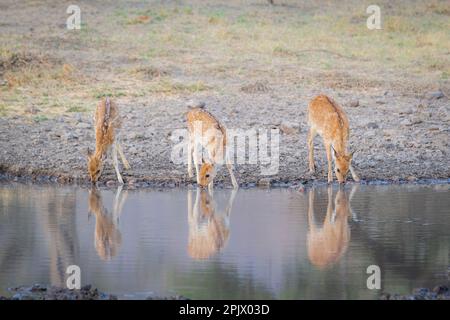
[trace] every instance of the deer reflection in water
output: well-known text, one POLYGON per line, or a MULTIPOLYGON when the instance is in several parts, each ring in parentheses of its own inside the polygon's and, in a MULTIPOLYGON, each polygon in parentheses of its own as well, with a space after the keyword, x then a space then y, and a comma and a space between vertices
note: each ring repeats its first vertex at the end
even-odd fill
POLYGON ((192 190, 188 190, 188 220, 189 228, 188 251, 189 256, 194 259, 206 259, 218 252, 223 248, 229 239, 230 215, 237 190, 235 189, 232 190, 225 210, 221 211, 217 211, 217 206, 214 200, 213 194, 202 188, 197 188, 195 203, 192 205, 192 190))
POLYGON ((309 198, 308 219, 309 229, 307 237, 307 244, 309 260, 314 265, 320 267, 324 267, 337 262, 345 253, 348 247, 350 240, 350 228, 348 222, 349 215, 355 217, 350 205, 350 201, 357 187, 353 186, 349 197, 343 187, 339 188, 334 199, 334 211, 333 208, 332 188, 330 185, 327 190, 328 194, 328 202, 326 214, 322 227, 317 227, 315 220, 314 205, 314 199, 316 191, 313 189, 309 191, 309 198))
POLYGON ((122 239, 118 224, 119 219, 122 209, 127 197, 127 190, 122 195, 122 186, 119 186, 114 199, 112 213, 110 214, 103 204, 103 203, 100 191, 94 187, 89 190, 89 212, 94 214, 96 218, 94 243, 96 250, 100 258, 104 260, 111 260, 117 254, 122 242, 122 239))

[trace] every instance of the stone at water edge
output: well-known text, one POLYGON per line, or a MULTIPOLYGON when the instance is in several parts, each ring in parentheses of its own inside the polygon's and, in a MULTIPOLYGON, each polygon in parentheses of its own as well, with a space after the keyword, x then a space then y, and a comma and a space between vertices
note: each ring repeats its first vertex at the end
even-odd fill
POLYGON ((263 178, 259 180, 258 181, 258 186, 261 187, 270 187, 271 183, 271 179, 269 178, 263 178))

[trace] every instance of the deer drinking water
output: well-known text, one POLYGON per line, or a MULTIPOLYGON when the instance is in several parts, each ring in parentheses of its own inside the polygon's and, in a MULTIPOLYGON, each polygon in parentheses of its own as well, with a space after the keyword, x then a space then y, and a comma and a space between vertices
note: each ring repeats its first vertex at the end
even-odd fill
POLYGON ((355 182, 360 181, 351 164, 353 153, 348 153, 347 149, 347 145, 349 137, 349 121, 343 109, 334 101, 330 98, 324 95, 319 95, 312 100, 308 107, 308 120, 310 127, 308 139, 309 155, 309 168, 311 173, 315 173, 314 154, 314 147, 313 143, 314 137, 318 134, 323 138, 328 164, 328 183, 332 183, 333 179, 332 168, 332 156, 335 161, 335 173, 339 183, 344 183, 349 169, 355 182))
POLYGON ((213 115, 204 109, 204 103, 194 104, 187 105, 190 109, 186 115, 189 135, 188 140, 188 173, 189 177, 193 177, 192 160, 193 158, 197 178, 197 182, 200 186, 204 187, 208 186, 209 190, 212 191, 214 178, 216 174, 216 166, 226 163, 231 179, 234 188, 238 188, 238 184, 233 173, 233 167, 230 161, 227 150, 227 137, 225 128, 213 115), (201 164, 201 168, 199 168, 201 158, 199 155, 199 146, 205 148, 208 158, 201 164))
POLYGON ((116 172, 119 183, 123 185, 123 180, 120 173, 117 155, 119 153, 125 169, 130 169, 130 165, 125 157, 121 146, 117 138, 118 132, 121 127, 121 120, 117 105, 107 97, 97 105, 94 117, 96 144, 95 151, 92 153, 88 147, 88 172, 92 183, 96 183, 101 175, 103 169, 103 165, 108 153, 111 153, 114 168, 116 172))

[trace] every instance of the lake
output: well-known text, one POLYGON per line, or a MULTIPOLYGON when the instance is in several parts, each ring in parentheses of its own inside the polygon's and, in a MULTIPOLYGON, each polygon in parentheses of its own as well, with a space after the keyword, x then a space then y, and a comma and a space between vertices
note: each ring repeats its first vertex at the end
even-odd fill
POLYGON ((121 298, 141 299, 151 295, 169 295, 178 294, 195 299, 377 299, 382 292, 408 294, 416 287, 431 287, 446 282, 450 251, 450 184, 422 185, 353 185, 309 188, 302 192, 291 189, 241 189, 235 192, 229 189, 215 189, 213 194, 197 188, 131 190, 89 189, 81 187, 6 183, 0 185, 0 294, 7 294, 7 288, 38 283, 65 286, 67 266, 76 265, 81 268, 81 285, 90 284, 105 292, 116 294, 121 298), (381 289, 369 289, 367 268, 374 265, 380 268, 381 289))

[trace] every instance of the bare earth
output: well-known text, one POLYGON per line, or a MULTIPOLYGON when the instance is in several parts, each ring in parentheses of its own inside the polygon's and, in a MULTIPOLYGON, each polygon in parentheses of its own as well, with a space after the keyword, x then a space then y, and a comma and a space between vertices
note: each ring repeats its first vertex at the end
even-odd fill
MULTIPOLYGON (((279 5, 271 6, 264 1, 198 2, 170 2, 165 5, 160 2, 128 1, 121 2, 79 1, 82 12, 82 30, 65 30, 66 10, 71 1, 51 4, 45 1, 27 1, 20 4, 7 0, 0 5, 0 174, 8 178, 19 176, 45 181, 88 183, 85 150, 94 146, 92 113, 98 100, 105 95, 112 96, 118 103, 123 117, 122 144, 132 169, 123 173, 125 183, 136 186, 158 185, 173 186, 194 183, 187 176, 187 165, 171 163, 173 130, 185 128, 184 116, 188 99, 204 101, 207 108, 230 129, 281 129, 280 144, 279 173, 269 176, 262 176, 257 165, 237 164, 236 176, 241 185, 289 185, 314 179, 325 181, 326 158, 320 139, 316 140, 317 177, 310 176, 307 169, 307 103, 317 94, 324 93, 334 98, 347 112, 351 126, 350 148, 355 149, 354 166, 364 181, 414 182, 423 179, 450 179, 450 114, 449 89, 450 61, 449 8, 441 1, 417 5, 403 1, 395 6, 386 1, 379 4, 387 11, 382 30, 370 31, 365 27, 365 5, 349 2, 345 5, 311 2, 280 1, 279 5)), ((100 183, 116 181, 112 166, 107 164, 100 183)), ((222 168, 217 179, 220 184, 231 185, 226 169, 222 168)))

